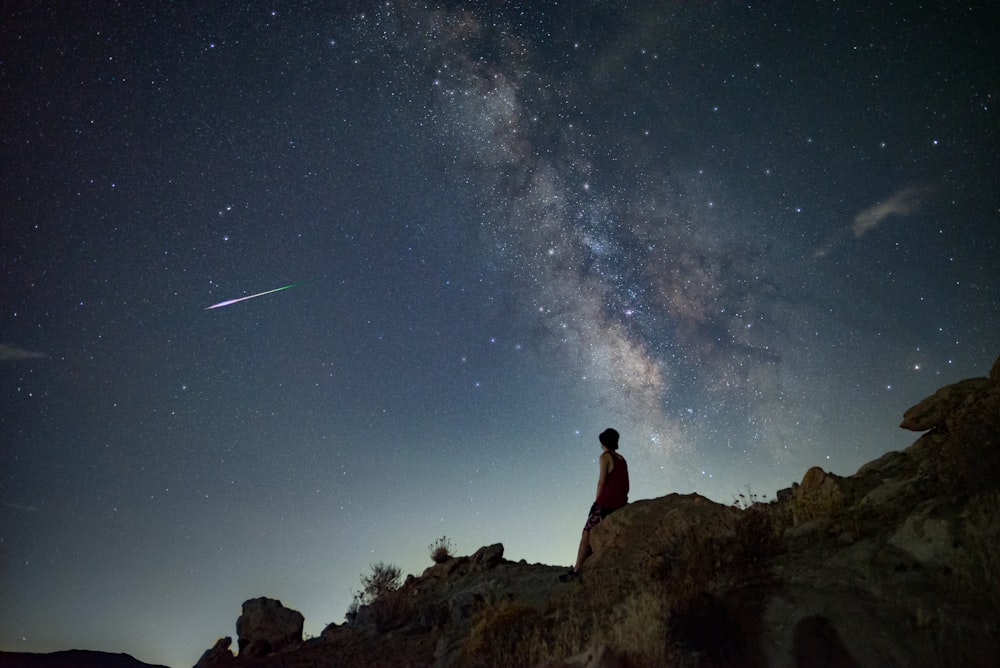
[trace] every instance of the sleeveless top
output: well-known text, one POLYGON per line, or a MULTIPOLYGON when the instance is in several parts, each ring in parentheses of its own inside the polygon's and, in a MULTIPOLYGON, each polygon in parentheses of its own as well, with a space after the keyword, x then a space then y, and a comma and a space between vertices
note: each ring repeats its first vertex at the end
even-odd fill
POLYGON ((613 509, 617 509, 627 504, 628 500, 629 482, 627 463, 624 457, 613 452, 614 467, 607 475, 604 485, 596 501, 597 504, 613 509))

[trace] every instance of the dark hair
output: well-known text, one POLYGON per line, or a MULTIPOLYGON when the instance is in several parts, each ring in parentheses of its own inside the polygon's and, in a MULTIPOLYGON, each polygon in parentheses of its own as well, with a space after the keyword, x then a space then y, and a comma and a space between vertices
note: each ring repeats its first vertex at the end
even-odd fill
POLYGON ((615 429, 609 428, 599 434, 599 440, 601 444, 610 450, 618 450, 619 433, 615 429))

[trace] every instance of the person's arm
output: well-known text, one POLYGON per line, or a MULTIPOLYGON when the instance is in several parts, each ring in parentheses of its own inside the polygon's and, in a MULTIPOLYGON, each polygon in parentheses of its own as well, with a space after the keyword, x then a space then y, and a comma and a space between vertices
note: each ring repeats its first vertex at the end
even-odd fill
POLYGON ((599 461, 599 480, 597 486, 597 492, 594 500, 599 497, 607 479, 612 461, 611 453, 605 452, 601 454, 599 461))

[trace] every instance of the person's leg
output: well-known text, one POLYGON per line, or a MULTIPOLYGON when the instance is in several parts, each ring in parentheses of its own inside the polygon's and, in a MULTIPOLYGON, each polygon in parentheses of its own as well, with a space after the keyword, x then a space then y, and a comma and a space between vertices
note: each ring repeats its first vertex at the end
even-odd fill
POLYGON ((580 576, 583 563, 592 553, 589 533, 590 529, 601 521, 602 515, 602 507, 594 503, 591 508, 583 530, 578 550, 577 559, 574 567, 570 569, 568 573, 560 576, 560 580, 566 582, 571 581, 580 576))
POLYGON ((583 562, 587 559, 591 552, 589 541, 589 529, 584 529, 582 535, 578 551, 577 559, 574 568, 574 572, 580 572, 582 568, 583 562))

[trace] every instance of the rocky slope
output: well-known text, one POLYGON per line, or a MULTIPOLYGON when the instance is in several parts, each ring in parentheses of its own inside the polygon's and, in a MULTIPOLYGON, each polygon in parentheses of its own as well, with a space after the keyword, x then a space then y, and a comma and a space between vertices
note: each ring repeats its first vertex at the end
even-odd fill
POLYGON ((1000 579, 991 563, 1000 545, 1000 358, 988 375, 947 386, 905 413, 902 427, 925 433, 905 451, 888 453, 845 478, 814 468, 769 504, 746 498, 728 507, 693 494, 638 501, 612 515, 592 532, 593 553, 579 582, 561 585, 556 578, 563 568, 505 561, 501 544, 435 565, 361 609, 351 624, 329 626, 320 637, 302 643, 302 616, 269 599, 248 600, 238 623, 240 657, 234 657, 227 637, 203 655, 197 666, 300 668, 342 666, 523 666, 568 667, 879 666, 883 667, 1000 666, 1000 579))

